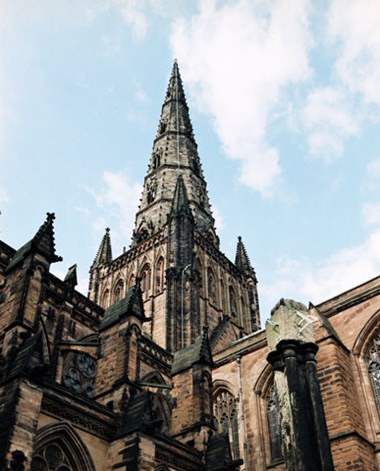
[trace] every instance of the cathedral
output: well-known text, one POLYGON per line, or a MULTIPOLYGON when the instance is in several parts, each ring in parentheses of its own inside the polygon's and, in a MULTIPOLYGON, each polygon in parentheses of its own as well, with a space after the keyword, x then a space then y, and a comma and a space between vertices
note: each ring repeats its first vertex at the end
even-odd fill
POLYGON ((76 265, 71 267, 63 281, 50 272, 51 264, 62 260, 55 250, 54 214, 50 212, 33 237, 17 249, 0 240, 0 471, 228 471, 286 470, 291 471, 380 470, 380 276, 316 305, 306 305, 282 297, 274 307, 264 329, 261 325, 256 274, 240 236, 237 241, 235 261, 228 260, 221 250, 178 64, 174 62, 154 141, 129 249, 113 258, 110 231, 107 227, 91 267, 87 297, 77 291, 76 265))

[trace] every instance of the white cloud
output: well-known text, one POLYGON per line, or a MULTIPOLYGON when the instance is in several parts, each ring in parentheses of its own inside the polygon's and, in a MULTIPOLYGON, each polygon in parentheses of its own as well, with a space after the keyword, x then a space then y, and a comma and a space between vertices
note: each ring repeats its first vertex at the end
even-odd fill
POLYGON ((374 103, 379 106, 380 100, 380 2, 376 0, 352 0, 348 2, 344 0, 332 0, 329 11, 327 13, 329 38, 338 46, 338 52, 336 64, 336 72, 344 84, 354 93, 359 93, 366 103, 374 103))
POLYGON ((144 11, 145 2, 140 0, 125 0, 120 3, 120 12, 122 16, 125 21, 132 29, 132 34, 136 40, 144 40, 146 36, 148 30, 149 24, 148 18, 144 11))
POLYGON ((356 135, 359 131, 358 126, 354 119, 352 111, 347 102, 347 97, 341 90, 331 87, 324 87, 312 91, 307 98, 302 114, 304 126, 309 133, 308 138, 309 149, 311 154, 323 158, 327 161, 342 155, 344 148, 344 139, 350 136, 356 135))
MULTIPOLYGON (((94 197, 98 206, 103 209, 112 213, 117 219, 124 235, 130 237, 132 233, 134 217, 142 189, 141 185, 128 180, 127 176, 121 172, 115 172, 105 171, 103 174, 104 187, 96 190, 92 189, 89 190, 94 197)), ((98 226, 104 231, 105 221, 102 219, 98 226)))
POLYGON ((0 186, 0 204, 3 204, 8 202, 9 201, 9 197, 7 191, 5 187, 0 186))
MULTIPOLYGON (((303 260, 284 258, 279 260, 277 269, 273 276, 273 282, 261 283, 260 297, 266 305, 273 307, 280 297, 291 298, 307 303, 309 300, 316 304, 356 286, 364 281, 377 276, 380 272, 380 228, 370 234, 364 242, 356 246, 341 250, 322 261, 313 265, 309 259, 301 259, 303 260)), ((263 316, 269 314, 264 311, 263 316)))
POLYGON ((379 224, 380 222, 380 202, 373 202, 371 203, 367 203, 363 204, 362 209, 362 214, 364 219, 366 223, 371 224, 379 224))
POLYGON ((242 0, 222 5, 211 0, 200 2, 200 12, 190 19, 179 19, 174 23, 171 41, 174 56, 178 58, 187 83, 192 85, 199 109, 212 117, 216 131, 227 155, 241 161, 241 181, 265 195, 271 194, 281 173, 278 150, 268 143, 267 134, 270 113, 281 104, 286 87, 306 80, 311 76, 307 55, 311 42, 308 30, 308 14, 309 2, 300 0, 290 3, 284 0, 257 2, 242 0))

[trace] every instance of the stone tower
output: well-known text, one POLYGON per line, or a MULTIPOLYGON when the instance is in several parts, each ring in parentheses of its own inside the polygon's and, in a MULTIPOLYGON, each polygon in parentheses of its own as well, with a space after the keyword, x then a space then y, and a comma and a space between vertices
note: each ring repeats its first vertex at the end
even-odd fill
POLYGON ((232 340, 260 329, 260 320, 257 295, 257 280, 242 241, 239 236, 235 263, 231 262, 220 250, 206 185, 190 118, 189 111, 177 62, 175 60, 163 105, 142 194, 140 205, 137 212, 130 250, 112 260, 110 235, 107 229, 90 271, 89 297, 105 308, 120 300, 135 283, 136 278, 140 278, 145 312, 149 321, 144 324, 145 333, 161 346, 172 352, 191 345, 202 332, 204 327, 208 328, 212 349, 216 351, 232 340))

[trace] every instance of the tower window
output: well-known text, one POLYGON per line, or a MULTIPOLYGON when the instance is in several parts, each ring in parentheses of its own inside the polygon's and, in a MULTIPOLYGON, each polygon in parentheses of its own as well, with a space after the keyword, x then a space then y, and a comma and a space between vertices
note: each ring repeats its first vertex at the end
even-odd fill
POLYGON ((237 318, 237 307, 236 296, 234 290, 232 286, 229 287, 229 292, 230 310, 230 314, 232 318, 237 318))
POLYGON ((156 293, 158 293, 162 292, 163 288, 164 280, 164 262, 163 258, 160 258, 156 265, 156 293))
POLYGON ((141 289, 142 291, 145 295, 146 297, 151 287, 151 269, 149 264, 145 264, 141 272, 141 289))
POLYGON ((117 302, 122 299, 123 295, 124 285, 122 280, 119 280, 116 285, 115 289, 114 290, 114 302, 117 302))

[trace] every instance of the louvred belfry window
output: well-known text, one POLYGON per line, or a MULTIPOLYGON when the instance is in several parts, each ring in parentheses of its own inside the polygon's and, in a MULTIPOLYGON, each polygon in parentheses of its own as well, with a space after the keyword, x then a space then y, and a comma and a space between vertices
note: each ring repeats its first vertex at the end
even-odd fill
POLYGON ((228 390, 223 390, 218 392, 214 398, 213 404, 214 412, 214 424, 218 431, 227 433, 229 438, 234 459, 239 459, 239 447, 238 424, 238 417, 237 402, 233 395, 228 390))
POLYGON ((268 389, 266 396, 267 410, 267 414, 270 437, 271 451, 271 455, 272 461, 280 460, 283 458, 282 447, 282 438, 281 431, 279 410, 277 396, 273 383, 268 389))
POLYGON ((369 376, 370 376, 375 398, 378 409, 380 412, 380 357, 379 353, 380 345, 380 329, 374 337, 371 342, 368 348, 367 352, 366 359, 368 366, 369 376))
POLYGON ((82 353, 70 352, 68 355, 64 364, 63 375, 63 384, 72 391, 90 398, 92 398, 94 394, 96 371, 96 362, 89 355, 82 353))

